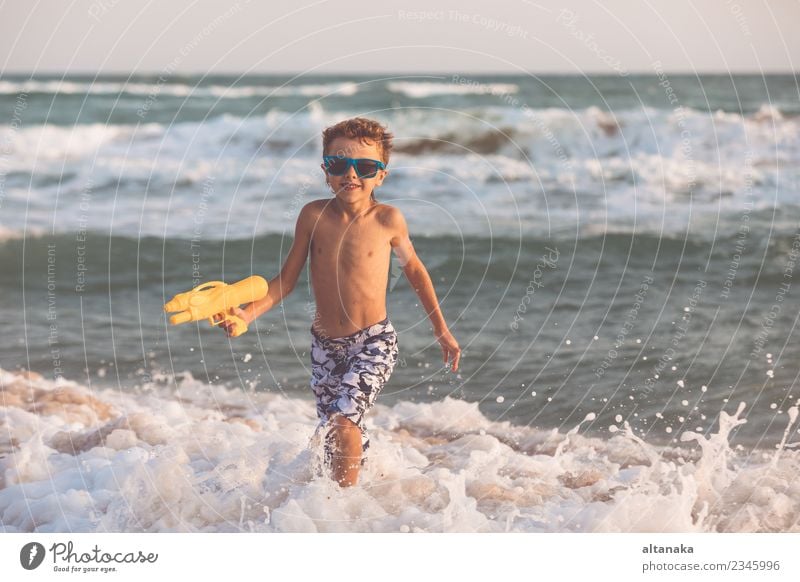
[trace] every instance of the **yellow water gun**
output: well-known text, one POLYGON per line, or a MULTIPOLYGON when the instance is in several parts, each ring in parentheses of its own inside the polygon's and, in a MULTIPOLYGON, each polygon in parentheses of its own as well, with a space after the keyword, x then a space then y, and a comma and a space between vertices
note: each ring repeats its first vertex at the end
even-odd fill
POLYGON ((252 276, 233 284, 226 284, 220 281, 215 281, 201 284, 190 291, 175 295, 172 300, 164 305, 165 312, 180 312, 170 316, 170 323, 174 325, 208 318, 210 324, 216 326, 226 322, 233 325, 233 329, 230 335, 235 337, 247 332, 247 324, 239 317, 228 312, 231 308, 262 299, 267 295, 268 287, 267 281, 262 276, 252 276))

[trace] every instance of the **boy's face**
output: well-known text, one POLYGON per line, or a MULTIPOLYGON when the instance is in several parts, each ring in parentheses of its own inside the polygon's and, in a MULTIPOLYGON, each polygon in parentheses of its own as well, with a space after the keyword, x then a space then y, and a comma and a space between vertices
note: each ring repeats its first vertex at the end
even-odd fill
MULTIPOLYGON (((373 177, 358 177, 355 168, 351 165, 343 175, 337 176, 328 173, 324 164, 320 164, 326 175, 326 180, 330 185, 335 195, 345 202, 355 202, 369 198, 374 188, 381 185, 388 172, 380 169, 373 177)), ((331 142, 325 154, 351 158, 364 158, 382 161, 380 153, 375 142, 370 141, 363 143, 357 139, 352 139, 344 137, 338 137, 331 142)))

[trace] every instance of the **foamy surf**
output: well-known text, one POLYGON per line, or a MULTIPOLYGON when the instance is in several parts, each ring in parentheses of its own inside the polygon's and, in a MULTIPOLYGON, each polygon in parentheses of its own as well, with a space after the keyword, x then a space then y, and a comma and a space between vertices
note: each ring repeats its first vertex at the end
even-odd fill
POLYGON ((0 522, 5 532, 366 532, 559 532, 800 532, 800 454, 790 441, 796 429, 797 405, 789 409, 785 436, 773 450, 745 452, 729 445, 730 431, 742 421, 743 403, 733 416, 720 412, 718 432, 709 436, 685 432, 678 447, 657 447, 638 438, 628 426, 618 427, 606 439, 582 437, 579 425, 566 434, 487 420, 475 404, 449 398, 429 404, 402 402, 390 408, 379 404, 370 412, 371 450, 357 487, 343 489, 319 472, 319 450, 309 446, 316 421, 313 402, 280 395, 207 385, 186 374, 159 379, 132 392, 87 386, 64 380, 51 381, 31 372, 13 373, 0 369, 0 522))

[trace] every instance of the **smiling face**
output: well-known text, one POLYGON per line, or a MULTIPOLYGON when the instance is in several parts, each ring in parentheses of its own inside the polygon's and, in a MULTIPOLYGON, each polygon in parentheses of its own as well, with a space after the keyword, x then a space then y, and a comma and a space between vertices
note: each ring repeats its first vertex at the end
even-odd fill
MULTIPOLYGON (((342 176, 335 176, 327 172, 323 163, 322 168, 326 175, 326 180, 330 185, 335 195, 344 202, 355 203, 369 198, 375 188, 381 185, 387 173, 387 170, 380 170, 372 177, 359 177, 354 167, 350 166, 342 176)), ((338 137, 332 141, 325 155, 333 155, 352 158, 365 158, 383 161, 377 145, 374 141, 361 142, 360 140, 343 137, 338 137)))

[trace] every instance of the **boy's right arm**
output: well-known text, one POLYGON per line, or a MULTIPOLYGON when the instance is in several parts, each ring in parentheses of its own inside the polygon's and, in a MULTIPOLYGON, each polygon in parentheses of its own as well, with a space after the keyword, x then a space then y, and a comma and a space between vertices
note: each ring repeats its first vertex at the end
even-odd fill
POLYGON ((264 298, 249 304, 243 308, 233 311, 248 324, 281 302, 294 289, 309 252, 312 233, 316 220, 316 213, 312 202, 304 206, 301 210, 296 223, 294 241, 280 273, 274 278, 268 282, 268 293, 264 298))

